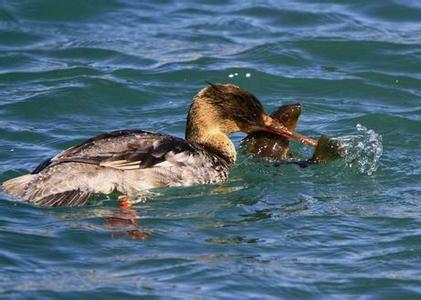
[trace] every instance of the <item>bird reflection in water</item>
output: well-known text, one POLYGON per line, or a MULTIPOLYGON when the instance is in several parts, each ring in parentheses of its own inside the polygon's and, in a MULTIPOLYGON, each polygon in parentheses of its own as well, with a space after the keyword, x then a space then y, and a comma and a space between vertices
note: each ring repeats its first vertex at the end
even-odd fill
POLYGON ((120 202, 119 209, 112 214, 112 216, 105 218, 105 225, 109 228, 115 230, 119 230, 112 233, 112 238, 116 238, 127 237, 134 240, 145 240, 150 237, 150 233, 140 226, 137 221, 139 217, 137 211, 129 205, 125 204, 127 203, 120 202))

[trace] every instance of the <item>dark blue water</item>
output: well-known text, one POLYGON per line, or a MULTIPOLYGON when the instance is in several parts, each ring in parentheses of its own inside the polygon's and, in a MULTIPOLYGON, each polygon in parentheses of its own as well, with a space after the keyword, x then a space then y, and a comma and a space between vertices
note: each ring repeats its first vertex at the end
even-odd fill
MULTIPOLYGON (((291 165, 277 166, 241 155, 228 182, 221 185, 159 190, 153 199, 127 210, 118 210, 117 195, 98 195, 85 207, 50 209, 29 206, 0 193, 0 298, 63 299, 119 299, 152 296, 167 298, 270 298, 298 299, 309 298, 416 299, 421 297, 421 37, 421 3, 417 1, 254 1, 250 3, 239 1, 104 1, 2 0, 0 7, 0 182, 28 172, 42 160, 93 135, 116 129, 138 128, 184 136, 186 110, 193 96, 209 81, 236 84, 256 95, 269 112, 281 104, 299 102, 305 107, 297 131, 316 138, 322 134, 344 139, 351 147, 346 160, 304 169, 291 165)), ((310 150, 294 144, 294 151, 303 157, 310 156, 310 150)), ((233 139, 237 146, 243 135, 234 135, 233 139)))

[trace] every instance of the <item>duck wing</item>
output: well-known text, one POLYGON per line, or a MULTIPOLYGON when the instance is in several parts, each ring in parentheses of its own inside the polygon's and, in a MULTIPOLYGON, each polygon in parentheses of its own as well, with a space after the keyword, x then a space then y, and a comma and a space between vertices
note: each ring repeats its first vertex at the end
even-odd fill
POLYGON ((14 196, 25 199, 33 204, 45 206, 74 206, 84 204, 92 193, 111 193, 116 187, 116 181, 122 172, 132 170, 150 168, 156 166, 166 166, 181 165, 188 162, 188 158, 201 150, 200 146, 193 145, 182 139, 166 135, 139 130, 121 130, 103 134, 87 140, 79 145, 72 147, 45 161, 35 168, 32 173, 9 180, 3 183, 4 191, 14 196))
POLYGON ((164 161, 166 156, 169 152, 176 154, 182 152, 190 152, 198 150, 198 147, 193 145, 182 139, 167 135, 140 130, 121 130, 107 133, 91 138, 76 146, 72 147, 45 161, 35 168, 32 174, 36 174, 41 172, 45 169, 59 164, 71 162, 89 164, 121 170, 129 170, 149 168, 164 161))

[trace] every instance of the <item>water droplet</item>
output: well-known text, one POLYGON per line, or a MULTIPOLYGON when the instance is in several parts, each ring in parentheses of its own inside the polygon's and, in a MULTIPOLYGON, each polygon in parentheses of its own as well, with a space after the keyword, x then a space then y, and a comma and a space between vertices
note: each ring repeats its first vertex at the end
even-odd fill
POLYGON ((344 150, 344 157, 346 164, 350 167, 355 166, 360 173, 371 175, 377 170, 379 160, 383 152, 382 136, 373 130, 367 128, 360 124, 356 124, 356 128, 359 134, 343 136, 336 138, 341 144, 344 150))

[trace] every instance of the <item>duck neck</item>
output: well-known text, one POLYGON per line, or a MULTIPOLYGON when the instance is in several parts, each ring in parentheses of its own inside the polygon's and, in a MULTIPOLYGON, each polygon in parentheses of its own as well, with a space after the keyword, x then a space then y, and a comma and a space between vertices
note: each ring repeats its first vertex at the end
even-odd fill
POLYGON ((187 121, 186 134, 186 139, 187 141, 199 144, 226 160, 230 165, 235 163, 236 159, 236 153, 235 146, 229 138, 228 133, 215 121, 218 120, 217 115, 213 116, 209 110, 205 112, 201 110, 196 110, 194 106, 190 109, 187 121))
POLYGON ((226 134, 220 133, 214 133, 212 134, 189 135, 186 139, 190 142, 193 142, 201 145, 212 152, 223 158, 231 165, 235 163, 236 159, 236 152, 235 147, 231 140, 230 140, 226 134))

